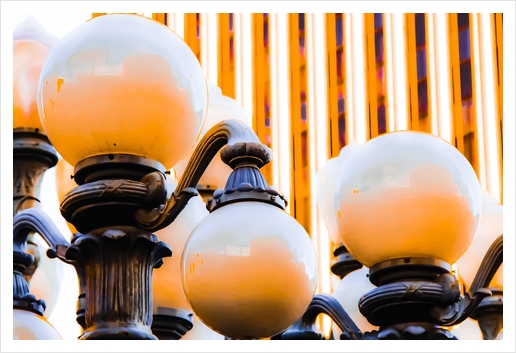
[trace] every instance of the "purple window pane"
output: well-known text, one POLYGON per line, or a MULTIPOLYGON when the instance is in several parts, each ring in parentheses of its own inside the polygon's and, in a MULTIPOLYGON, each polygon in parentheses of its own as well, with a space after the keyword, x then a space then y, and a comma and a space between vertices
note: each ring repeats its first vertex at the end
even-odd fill
POLYGON ((305 14, 303 13, 299 13, 298 16, 298 27, 300 31, 304 31, 305 29, 305 14))
POLYGON ((376 33, 375 34, 375 52, 376 58, 375 56, 376 63, 380 63, 383 62, 384 56, 383 36, 383 31, 380 32, 376 33))
POLYGON ((336 57, 337 55, 336 61, 337 77, 341 79, 343 79, 343 59, 342 61, 343 55, 343 50, 342 48, 337 49, 336 57))
POLYGON ((233 29, 233 13, 229 13, 229 28, 231 32, 233 29))
POLYGON ((419 118, 424 117, 428 115, 428 87, 426 79, 425 81, 418 83, 418 104, 419 118))
POLYGON ((426 65, 426 47, 422 47, 424 48, 419 49, 416 51, 417 69, 417 76, 418 80, 419 80, 427 76, 426 65))
POLYGON ((374 28, 377 29, 383 27, 383 18, 382 13, 375 13, 374 16, 374 28))
POLYGON ((458 24, 458 28, 461 28, 469 25, 469 14, 467 13, 458 13, 457 16, 458 24))
POLYGON ((229 45, 230 57, 230 61, 233 62, 234 58, 234 50, 233 46, 234 47, 233 39, 232 36, 229 40, 229 45))
POLYGON ((473 130, 471 126, 470 126, 473 120, 472 117, 473 112, 472 99, 463 102, 462 105, 462 116, 464 125, 464 131, 467 132, 473 130))
POLYGON ((470 36, 469 27, 466 27, 466 28, 459 30, 458 34, 459 40, 459 53, 460 61, 462 61, 470 58, 470 36))
POLYGON ((344 146, 346 145, 345 136, 346 132, 345 127, 345 121, 344 114, 339 114, 338 119, 338 130, 339 142, 340 146, 344 146))
POLYGON ((265 22, 263 24, 263 33, 264 43, 264 47, 267 47, 268 45, 268 24, 269 23, 265 22))
POLYGON ((303 37, 299 37, 299 50, 301 55, 304 55, 305 49, 305 38, 303 37))
POLYGON ((415 20, 416 40, 416 46, 426 45, 425 44, 426 40, 425 39, 425 14, 421 13, 419 13, 415 15, 415 20))
POLYGON ((263 18, 267 18, 268 17, 268 13, 263 13, 263 18))
POLYGON ((300 108, 301 116, 301 120, 304 122, 306 122, 306 113, 307 115, 306 106, 306 102, 302 102, 301 105, 301 110, 300 108))
POLYGON ((377 98, 383 97, 385 95, 384 84, 384 67, 382 66, 376 70, 376 82, 377 98))
POLYGON ((342 94, 339 94, 338 99, 338 112, 339 114, 344 112, 344 98, 342 94))
POLYGON ((468 99, 472 97, 472 81, 471 66, 471 62, 469 61, 460 66, 461 93, 462 99, 463 100, 468 99))
POLYGON ((342 22, 342 18, 338 18, 340 19, 336 19, 336 28, 335 26, 336 34, 336 43, 337 47, 342 45, 343 43, 343 31, 342 22))
POLYGON ((386 112, 385 105, 381 104, 383 105, 378 106, 378 134, 382 134, 386 132, 386 112))
POLYGON ((270 118, 265 118, 265 125, 266 127, 270 127, 270 118))

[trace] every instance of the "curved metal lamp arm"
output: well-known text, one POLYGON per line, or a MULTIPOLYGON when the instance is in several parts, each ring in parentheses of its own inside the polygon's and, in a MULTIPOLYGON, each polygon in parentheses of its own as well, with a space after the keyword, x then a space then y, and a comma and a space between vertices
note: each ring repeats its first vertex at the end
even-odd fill
MULTIPOLYGON (((298 339, 301 337, 315 337, 313 327, 315 323, 317 316, 322 313, 328 315, 342 331, 341 337, 344 337, 351 340, 363 340, 363 334, 338 301, 330 295, 324 294, 316 294, 313 298, 307 310, 299 320, 286 331, 282 335, 282 339, 298 339)), ((320 334, 315 335, 320 336, 320 334)))
POLYGON ((65 258, 65 252, 71 244, 66 240, 52 220, 46 213, 38 209, 32 208, 21 211, 13 217, 13 250, 25 252, 26 250, 27 237, 32 231, 40 234, 50 247, 47 251, 47 255, 51 258, 57 257, 64 262, 69 263, 71 262, 65 258))
POLYGON ((432 310, 432 316, 436 319, 439 324, 446 326, 456 325, 462 322, 470 316, 482 301, 486 297, 492 295, 491 291, 487 289, 495 274, 503 262, 503 233, 494 241, 486 253, 474 279, 468 291, 462 299, 457 303, 445 308, 437 307, 432 310))
POLYGON ((172 223, 188 202, 190 198, 198 194, 195 187, 206 169, 218 151, 227 144, 226 148, 222 151, 221 156, 224 162, 232 167, 247 160, 252 160, 259 168, 268 163, 271 157, 271 152, 269 148, 261 143, 253 130, 244 123, 238 120, 224 120, 212 127, 201 140, 195 149, 173 194, 161 207, 150 210, 141 209, 136 212, 136 220, 141 228, 152 232, 165 227, 172 223))

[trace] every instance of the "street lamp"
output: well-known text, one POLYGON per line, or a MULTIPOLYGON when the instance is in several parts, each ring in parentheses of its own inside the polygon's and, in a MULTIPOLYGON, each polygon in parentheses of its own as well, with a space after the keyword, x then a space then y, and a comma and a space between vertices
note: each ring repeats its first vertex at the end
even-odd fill
POLYGON ((321 313, 329 314, 342 332, 341 339, 457 339, 445 328, 459 324, 472 315, 484 298, 492 294, 488 287, 503 261, 503 236, 498 236, 490 245, 466 293, 462 295, 458 279, 451 267, 467 250, 477 229, 482 208, 480 186, 471 165, 459 151, 444 141, 432 135, 418 132, 396 132, 382 135, 369 141, 352 153, 342 165, 339 179, 335 188, 335 208, 340 239, 353 257, 369 268, 369 279, 376 287, 363 295, 358 304, 360 312, 372 325, 379 326, 378 330, 363 333, 335 298, 325 295, 317 295, 301 319, 281 335, 277 339, 301 338, 306 339, 322 339, 321 335, 314 334, 313 324, 316 316, 321 313))
MULTIPOLYGON (((84 23, 65 36, 48 55, 39 76, 37 99, 41 128, 26 124, 14 128, 15 185, 34 185, 38 175, 58 161, 56 150, 74 168, 71 188, 61 200, 60 213, 76 230, 71 242, 64 238, 47 215, 33 207, 13 213, 13 298, 19 333, 29 327, 48 340, 60 337, 49 324, 40 329, 34 322, 41 323, 44 303, 30 294, 23 272, 33 260, 25 253, 28 235, 37 231, 49 245, 48 255, 76 267, 81 289, 79 305, 84 331, 80 339, 167 339, 167 330, 178 338, 189 330, 187 306, 152 293, 165 282, 169 273, 162 265, 175 250, 161 240, 185 242, 183 254, 174 253, 176 260, 180 259, 181 283, 187 303, 198 318, 214 331, 233 339, 322 339, 314 330, 314 320, 321 312, 329 315, 342 332, 340 339, 454 339, 453 335, 443 327, 456 325, 473 315, 482 300, 493 293, 487 289, 502 262, 503 237, 493 240, 466 294, 462 294, 452 266, 468 248, 479 223, 481 211, 481 189, 469 162, 453 147, 437 137, 422 133, 400 132, 381 135, 360 146, 344 161, 334 187, 334 213, 327 222, 337 226, 331 237, 344 244, 334 252, 338 259, 333 271, 342 278, 365 265, 374 288, 360 297, 358 311, 377 329, 364 333, 335 297, 314 293, 318 274, 315 252, 304 229, 284 210, 288 200, 276 189, 268 185, 260 171, 271 159, 271 151, 242 120, 222 120, 209 129, 199 140, 175 188, 165 176, 191 148, 202 130, 208 105, 207 85, 198 62, 186 44, 168 28, 146 18, 132 15, 105 15, 84 23), (232 170, 224 186, 216 189, 206 203, 209 212, 187 237, 169 234, 186 214, 204 173, 219 150, 221 160, 232 170), (162 271, 157 282, 153 282, 153 270, 162 271)), ((18 211, 36 197, 30 186, 15 194, 14 210, 18 211)))
MULTIPOLYGON (((276 190, 267 185, 259 169, 270 161, 271 152, 244 123, 236 120, 223 121, 214 126, 199 142, 174 192, 168 197, 165 172, 177 163, 193 144, 204 122, 207 103, 206 84, 198 61, 185 43, 166 27, 144 17, 125 15, 108 15, 86 22, 70 32, 52 50, 41 72, 38 89, 38 106, 42 125, 53 144, 66 161, 74 166, 74 180, 79 185, 66 195, 61 204, 61 213, 78 231, 71 244, 62 236, 43 213, 33 209, 22 212, 14 217, 15 235, 23 246, 25 233, 37 230, 50 245, 49 254, 75 266, 85 288, 85 329, 81 339, 156 339, 150 328, 152 320, 152 273, 171 253, 169 246, 159 240, 153 232, 171 225, 197 192, 194 188, 211 160, 222 147, 222 158, 233 170, 225 189, 214 195, 210 216, 203 221, 216 226, 212 233, 200 231, 202 223, 190 238, 188 254, 207 256, 202 247, 204 236, 212 236, 205 246, 237 246, 230 237, 221 241, 217 238, 226 231, 237 236, 238 226, 216 220, 228 221, 226 214, 240 209, 240 221, 261 222, 260 214, 273 217, 274 223, 255 228, 248 236, 240 235, 251 266, 267 260, 271 269, 292 260, 291 279, 280 271, 256 273, 254 289, 259 293, 273 293, 268 302, 252 304, 240 314, 250 317, 263 308, 263 323, 234 333, 216 325, 195 289, 211 280, 199 272, 192 279, 184 275, 185 293, 201 320, 235 338, 256 338, 279 333, 300 317, 310 302, 317 279, 315 253, 303 228, 283 211, 287 200, 276 190), (288 287, 291 282, 302 290, 291 304, 280 288, 288 287), (282 246, 267 252, 267 240, 282 246), (271 322, 277 323, 266 331, 262 328, 271 322), (278 259, 272 255, 292 255, 278 259)), ((252 295, 247 288, 235 288, 233 294, 243 305, 246 295, 252 295)), ((227 268, 227 262, 207 259, 211 269, 227 268)), ((185 256, 184 261, 190 267, 190 256, 185 256)), ((235 309, 227 306, 229 315, 235 309)))

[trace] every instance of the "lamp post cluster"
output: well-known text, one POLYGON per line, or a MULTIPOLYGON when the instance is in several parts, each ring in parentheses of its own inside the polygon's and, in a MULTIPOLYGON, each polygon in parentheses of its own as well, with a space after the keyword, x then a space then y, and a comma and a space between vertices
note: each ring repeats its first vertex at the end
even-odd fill
POLYGON ((336 295, 314 294, 317 282, 317 257, 306 232, 285 210, 287 198, 267 182, 259 170, 271 160, 271 151, 242 120, 239 109, 224 109, 231 106, 216 88, 207 85, 198 61, 185 43, 168 28, 143 17, 131 15, 104 15, 80 25, 58 42, 46 46, 35 30, 15 38, 15 61, 21 64, 15 76, 13 242, 13 295, 16 339, 59 339, 59 334, 41 318, 46 304, 28 292, 33 257, 27 253, 27 240, 36 231, 49 245, 48 255, 76 268, 79 281, 77 320, 83 329, 80 339, 181 339, 193 326, 193 315, 217 333, 233 339, 322 339, 313 322, 321 312, 331 317, 342 339, 455 339, 447 328, 472 317, 477 318, 487 338, 494 338, 501 329, 501 288, 489 286, 504 259, 502 236, 492 242, 466 293, 453 266, 467 249, 479 225, 482 203, 479 183, 468 161, 453 147, 431 135, 408 132, 385 134, 359 147, 352 144, 338 160, 331 160, 319 176, 319 207, 337 247, 332 271, 343 280, 367 267, 370 288, 356 304, 361 314, 375 330, 363 331, 337 299, 347 297, 345 285, 336 295), (60 211, 74 235, 67 241, 46 214, 37 208, 37 186, 43 172, 57 164, 58 175, 72 178, 58 180, 60 211), (27 88, 19 82, 32 80, 38 87, 27 88), (199 193, 205 198, 207 211, 199 206, 199 193), (168 172, 176 165, 176 179, 168 172))

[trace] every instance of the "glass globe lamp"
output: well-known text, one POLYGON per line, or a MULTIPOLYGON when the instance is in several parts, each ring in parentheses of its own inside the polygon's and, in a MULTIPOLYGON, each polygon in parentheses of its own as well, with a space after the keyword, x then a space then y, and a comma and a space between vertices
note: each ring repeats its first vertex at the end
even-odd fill
MULTIPOLYGON (((374 289, 375 287, 369 280, 367 276, 370 269, 364 267, 352 272, 339 281, 336 289, 332 295, 342 306, 351 318, 360 329, 363 332, 378 330, 378 327, 371 324, 366 319, 359 311, 358 303, 362 295, 374 289)), ((333 324, 332 327, 335 339, 339 339, 341 331, 337 325, 333 324)))
POLYGON ((438 137, 425 133, 405 131, 385 134, 375 138, 362 145, 343 165, 336 190, 337 221, 340 238, 351 254, 367 268, 381 262, 394 259, 413 257, 431 258, 454 264, 468 248, 477 229, 481 212, 481 193, 478 180, 469 162, 457 149, 438 137))
MULTIPOLYGON (((209 103, 207 113, 206 120, 199 139, 210 129, 216 124, 222 120, 233 119, 244 121, 246 120, 246 115, 244 110, 235 100, 223 95, 221 89, 208 81, 209 103)), ((233 170, 221 160, 219 152, 217 153, 198 182, 199 187, 209 190, 224 188, 226 181, 233 170)), ((194 149, 193 147, 188 154, 178 163, 174 167, 176 175, 176 179, 180 179, 183 174, 188 162, 190 159, 194 149)))
POLYGON ((286 329, 300 318, 311 302, 317 282, 317 262, 314 249, 306 232, 293 218, 281 209, 261 202, 249 201, 228 204, 213 211, 196 227, 187 242, 182 257, 181 268, 183 288, 186 296, 194 312, 208 327, 225 336, 236 339, 257 339, 274 336, 286 329))
MULTIPOLYGON (((467 287, 471 285, 481 263, 486 253, 490 246, 497 237, 503 233, 503 206, 501 205, 485 191, 482 194, 482 217, 477 231, 471 245, 461 258, 457 262, 457 267, 462 278, 467 287)), ((503 290, 503 263, 496 273, 489 287, 503 290)))
POLYGON ((225 337, 217 333, 209 328, 194 314, 192 318, 193 325, 192 329, 187 332, 180 340, 224 340, 225 337))
POLYGON ((27 128, 37 130, 37 132, 44 132, 40 120, 38 113, 37 100, 37 89, 39 78, 43 65, 49 54, 53 46, 58 42, 57 38, 47 33, 42 25, 37 22, 33 17, 29 17, 27 20, 17 26, 13 34, 13 128, 27 128))
POLYGON ((352 142, 352 143, 342 148, 338 157, 330 159, 317 174, 316 181, 317 203, 321 216, 328 229, 329 234, 332 239, 334 244, 339 244, 340 242, 335 211, 335 203, 334 199, 335 191, 335 187, 338 180, 338 176, 344 163, 359 147, 358 142, 352 142))
POLYGON ((35 246, 28 246, 28 253, 34 256, 37 266, 36 270, 30 279, 29 285, 30 291, 37 299, 43 299, 46 304, 46 308, 43 314, 45 318, 50 318, 58 302, 63 279, 64 272, 63 263, 56 259, 50 259, 46 254, 47 249, 49 248, 45 241, 37 234, 30 238, 30 240, 35 246))
MULTIPOLYGON (((194 229, 208 214, 205 203, 198 197, 193 197, 171 225, 165 228, 155 232, 159 240, 164 242, 171 247, 173 254, 171 258, 165 259, 163 265, 158 269, 153 272, 153 300, 154 314, 158 313, 160 307, 179 309, 191 311, 190 306, 185 297, 182 286, 180 268, 181 256, 188 238, 194 229)), ((171 192, 175 190, 177 183, 168 179, 167 184, 168 191, 171 192)))
POLYGON ((75 167, 79 161, 94 156, 116 154, 133 155, 161 163, 167 169, 173 167, 188 151, 195 141, 204 122, 207 103, 207 88, 200 64, 186 43, 169 28, 143 16, 113 14, 98 17, 79 25, 62 38, 49 55, 42 69, 38 89, 38 106, 41 123, 53 145, 67 162, 75 167))
POLYGON ((44 317, 30 311, 18 309, 13 309, 13 340, 59 340, 63 339, 55 329, 44 317))

